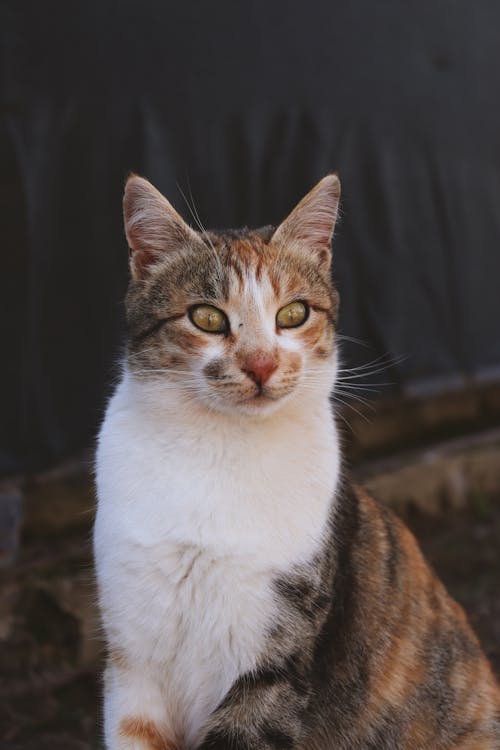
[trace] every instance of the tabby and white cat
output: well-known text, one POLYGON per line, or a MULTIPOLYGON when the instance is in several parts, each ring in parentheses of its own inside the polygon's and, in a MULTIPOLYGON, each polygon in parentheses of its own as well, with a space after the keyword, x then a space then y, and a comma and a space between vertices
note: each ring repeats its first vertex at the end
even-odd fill
POLYGON ((126 302, 129 336, 122 379, 108 407, 100 434, 97 456, 98 509, 95 527, 95 554, 101 612, 109 648, 105 682, 105 737, 108 750, 276 750, 285 748, 307 750, 492 750, 500 747, 500 696, 498 686, 460 607, 449 598, 424 561, 410 532, 388 511, 350 484, 340 471, 339 444, 329 398, 337 370, 336 323, 338 299, 330 277, 331 242, 340 196, 339 178, 329 174, 298 205, 278 228, 205 233, 192 230, 153 186, 138 176, 128 178, 124 201, 125 229, 131 252, 131 280, 126 302))

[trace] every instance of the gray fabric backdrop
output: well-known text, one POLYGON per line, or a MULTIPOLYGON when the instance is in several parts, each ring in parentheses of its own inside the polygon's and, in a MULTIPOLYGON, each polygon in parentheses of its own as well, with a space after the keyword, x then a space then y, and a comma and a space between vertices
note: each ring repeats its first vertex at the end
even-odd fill
POLYGON ((499 376, 500 170, 500 4, 495 0, 466 0, 317 2, 154 2, 149 1, 23 2, 3 0, 0 6, 1 61, 0 108, 1 291, 3 310, 0 472, 7 473, 44 467, 91 443, 112 379, 123 338, 122 300, 127 282, 127 251, 121 225, 121 194, 124 176, 132 169, 148 177, 189 217, 177 185, 192 196, 206 226, 258 225, 277 222, 326 171, 339 170, 343 185, 343 218, 336 237, 334 272, 342 297, 341 332, 369 343, 368 348, 347 341, 343 360, 355 365, 384 354, 405 357, 384 375, 400 392, 423 391, 499 376))

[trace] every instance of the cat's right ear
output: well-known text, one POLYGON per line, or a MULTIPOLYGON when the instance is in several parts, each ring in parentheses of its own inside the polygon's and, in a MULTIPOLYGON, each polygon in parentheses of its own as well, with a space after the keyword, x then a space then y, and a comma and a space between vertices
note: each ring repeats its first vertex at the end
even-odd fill
POLYGON ((279 245, 299 243, 301 248, 315 256, 318 264, 325 272, 329 272, 331 260, 331 243, 338 212, 340 193, 340 182, 337 174, 333 173, 326 176, 304 197, 283 222, 279 225, 274 234, 272 240, 279 245))
POLYGON ((130 268, 133 279, 144 278, 152 266, 161 260, 165 253, 191 241, 199 241, 195 231, 191 229, 163 195, 147 180, 136 175, 131 175, 126 182, 123 201, 124 227, 130 251, 130 268))

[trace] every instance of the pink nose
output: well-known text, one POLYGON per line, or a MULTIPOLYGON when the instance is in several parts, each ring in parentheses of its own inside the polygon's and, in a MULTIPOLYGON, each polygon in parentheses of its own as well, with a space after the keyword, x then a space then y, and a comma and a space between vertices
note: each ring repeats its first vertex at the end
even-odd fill
POLYGON ((240 369, 257 384, 260 386, 266 383, 278 366, 276 359, 271 355, 264 352, 257 352, 244 361, 240 369))

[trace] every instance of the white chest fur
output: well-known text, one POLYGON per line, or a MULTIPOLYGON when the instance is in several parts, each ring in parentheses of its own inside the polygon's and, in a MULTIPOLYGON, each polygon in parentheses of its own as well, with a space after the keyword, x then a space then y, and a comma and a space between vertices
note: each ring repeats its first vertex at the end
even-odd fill
POLYGON ((154 409, 150 391, 146 399, 138 398, 137 386, 126 376, 111 402, 101 431, 97 459, 98 510, 95 529, 95 555, 104 625, 110 645, 123 651, 139 668, 152 670, 163 692, 168 721, 189 747, 195 743, 202 725, 240 674, 255 667, 265 644, 266 634, 277 616, 272 587, 274 577, 311 558, 320 543, 335 488, 338 468, 338 445, 326 397, 323 404, 297 402, 266 420, 230 420, 225 416, 194 413, 160 391, 154 409))

